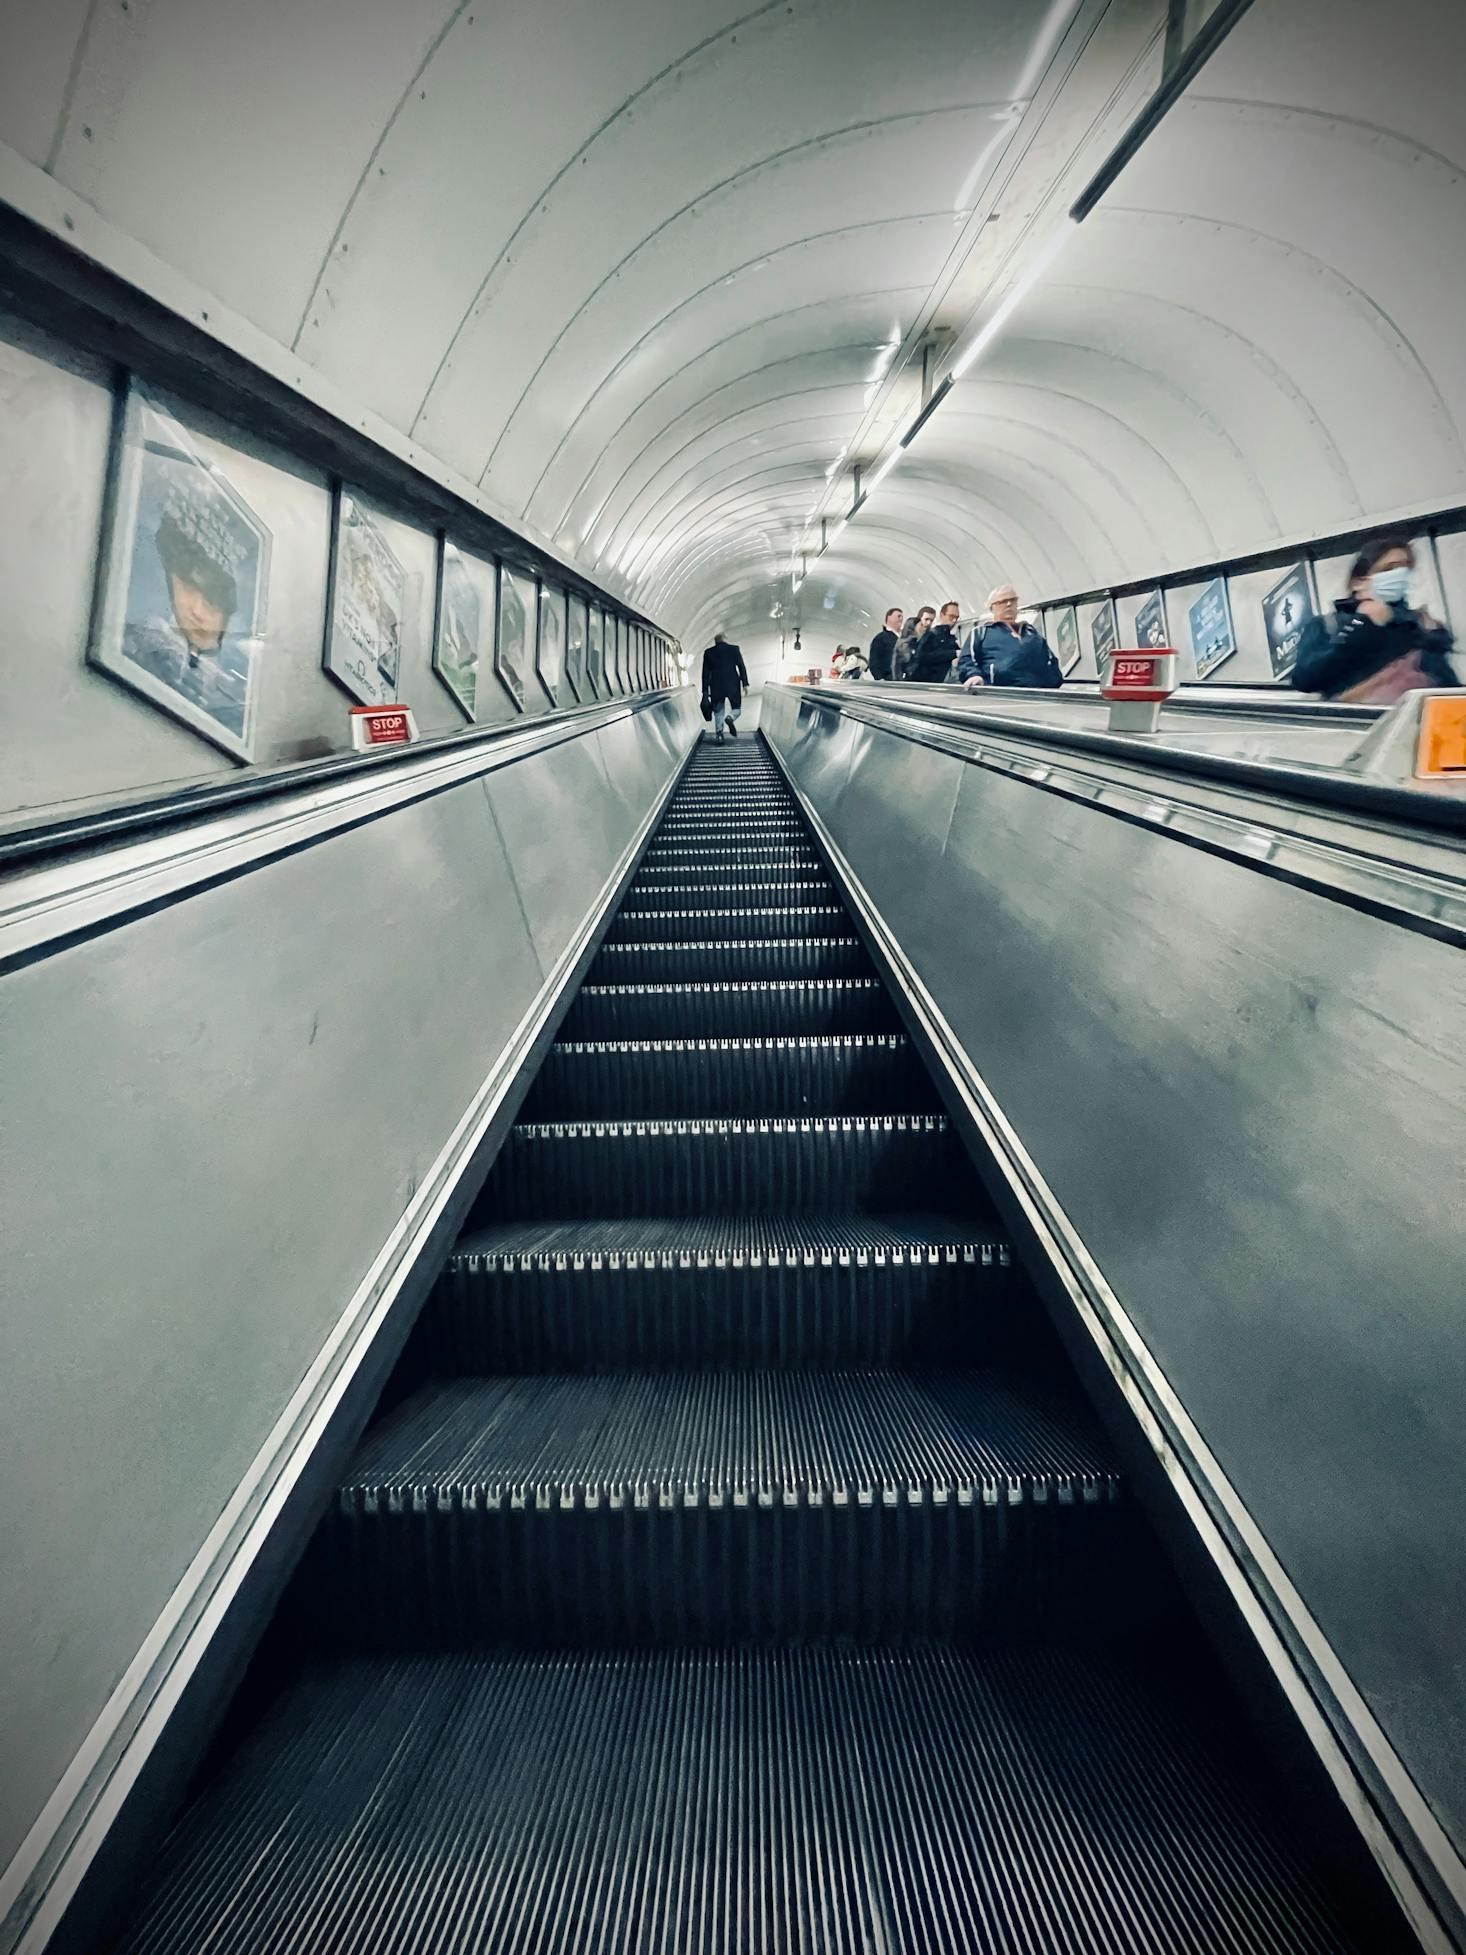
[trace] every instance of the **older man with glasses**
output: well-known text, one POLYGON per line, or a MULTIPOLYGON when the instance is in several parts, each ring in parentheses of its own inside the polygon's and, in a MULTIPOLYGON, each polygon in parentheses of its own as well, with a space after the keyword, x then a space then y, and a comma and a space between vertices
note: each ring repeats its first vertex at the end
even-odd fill
POLYGON ((974 628, 958 666, 958 680, 970 691, 985 685, 1054 689, 1062 685, 1062 668, 1043 635, 1031 624, 1018 619, 1019 598, 1013 585, 996 587, 988 599, 989 621, 974 628))

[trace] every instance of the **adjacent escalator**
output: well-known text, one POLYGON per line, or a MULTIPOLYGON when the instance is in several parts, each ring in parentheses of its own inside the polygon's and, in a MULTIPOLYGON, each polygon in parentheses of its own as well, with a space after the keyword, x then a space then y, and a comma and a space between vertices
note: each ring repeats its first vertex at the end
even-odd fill
POLYGON ((1036 1955, 1263 1955, 1376 1946, 1352 1887, 1288 1821, 1148 1541, 1123 1482, 770 756, 749 739, 693 758, 298 1576, 249 1727, 221 1747, 145 1883, 127 1955, 449 1955, 449 1951, 1024 1951, 1036 1955))

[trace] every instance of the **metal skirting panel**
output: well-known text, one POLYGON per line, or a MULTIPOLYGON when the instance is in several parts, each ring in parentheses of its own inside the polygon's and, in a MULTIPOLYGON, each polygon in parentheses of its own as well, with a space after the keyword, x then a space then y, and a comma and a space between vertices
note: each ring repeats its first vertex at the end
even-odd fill
POLYGON ((1466 1446, 1466 1343, 1460 1306, 1466 1286, 1458 1164, 1466 1157, 1466 958, 1431 936, 1180 844, 1159 824, 1148 828, 770 688, 762 726, 864 899, 1148 1351, 1298 1599, 1301 1641, 1316 1633, 1340 1704, 1358 1703, 1356 1765, 1389 1786, 1396 1824, 1413 1833, 1446 1912, 1461 1904, 1459 1850, 1466 1845, 1466 1672, 1459 1661, 1466 1592, 1466 1522, 1458 1495, 1466 1446))

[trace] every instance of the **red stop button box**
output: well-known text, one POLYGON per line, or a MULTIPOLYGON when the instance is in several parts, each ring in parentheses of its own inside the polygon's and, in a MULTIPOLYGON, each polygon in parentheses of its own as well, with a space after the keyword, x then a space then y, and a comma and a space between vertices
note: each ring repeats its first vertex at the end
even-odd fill
POLYGON ((1101 689, 1104 698, 1114 701, 1161 702, 1176 690, 1176 653, 1172 650, 1122 650, 1111 654, 1109 674, 1101 689))
POLYGON ((411 708, 401 705, 356 707, 351 710, 352 745, 355 750, 363 751, 412 742, 417 739, 417 727, 411 708))

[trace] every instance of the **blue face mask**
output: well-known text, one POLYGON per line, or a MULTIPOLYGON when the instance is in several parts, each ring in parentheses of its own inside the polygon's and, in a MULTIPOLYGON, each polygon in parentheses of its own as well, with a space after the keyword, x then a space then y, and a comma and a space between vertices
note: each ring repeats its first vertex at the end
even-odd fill
POLYGON ((1375 573, 1371 579, 1371 593, 1376 600, 1389 605, 1403 604, 1408 600, 1412 578, 1410 566, 1399 566, 1375 573))

